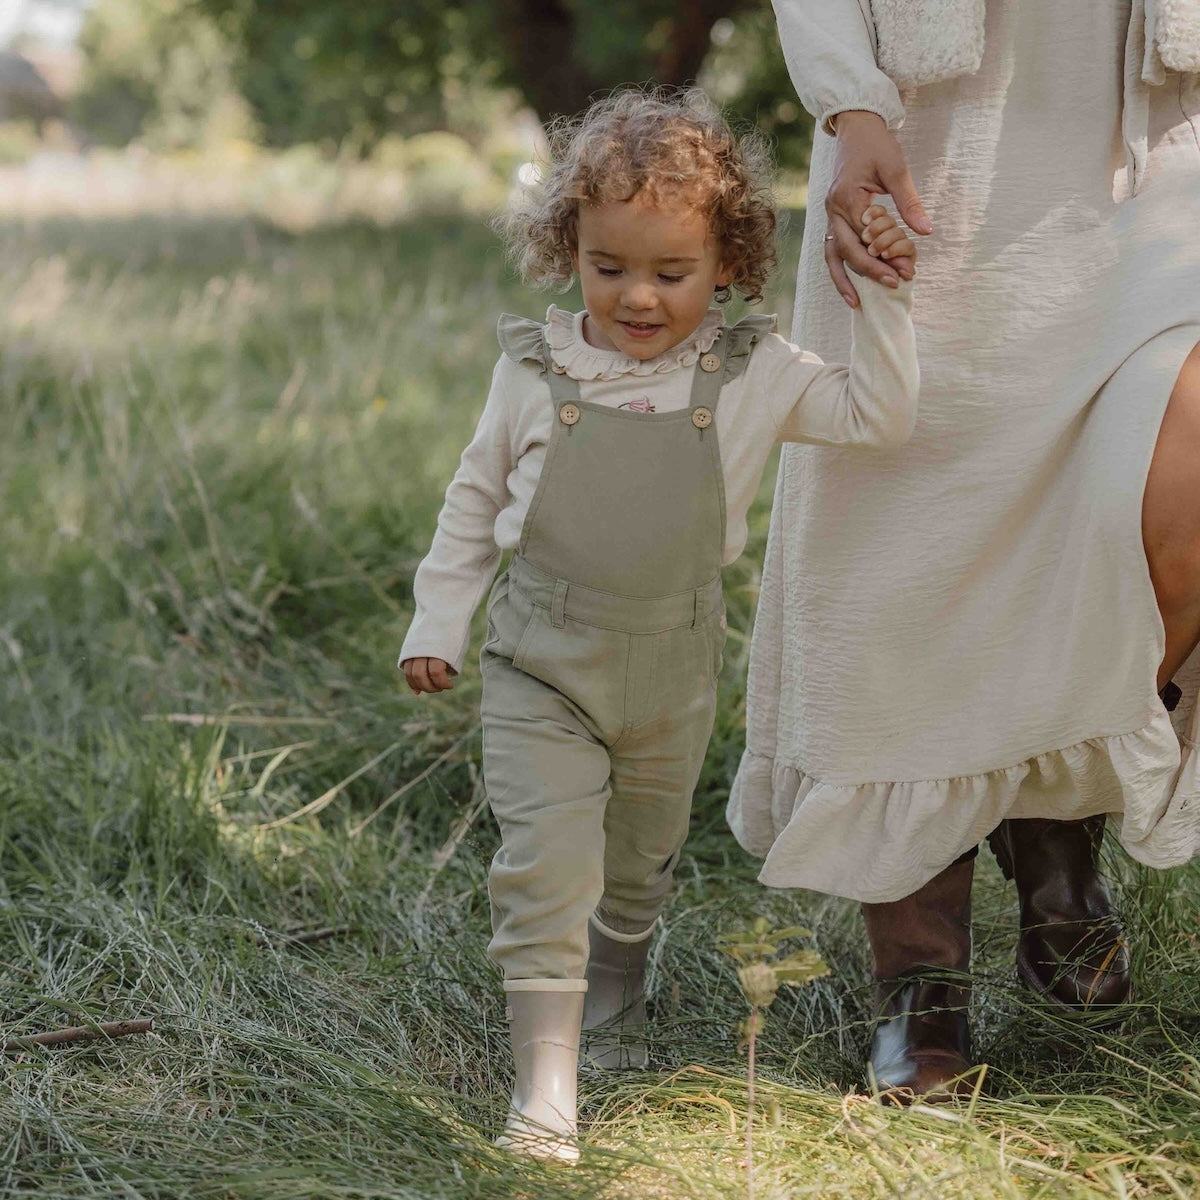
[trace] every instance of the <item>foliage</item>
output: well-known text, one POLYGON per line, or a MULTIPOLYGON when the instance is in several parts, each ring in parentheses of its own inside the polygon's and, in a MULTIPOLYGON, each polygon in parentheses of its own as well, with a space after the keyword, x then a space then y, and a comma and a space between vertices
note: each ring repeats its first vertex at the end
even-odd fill
POLYGON ((250 131, 249 118, 232 76, 233 57, 227 41, 214 24, 188 0, 100 0, 88 13, 78 41, 86 64, 79 89, 72 99, 71 110, 75 123, 101 144, 123 145, 139 137, 155 149, 180 149, 244 135, 250 131))
POLYGON ((475 123, 489 112, 481 96, 497 83, 501 73, 489 3, 484 0, 407 0, 403 5, 375 4, 342 5, 325 0, 197 0, 216 21, 234 52, 238 84, 255 112, 267 144, 286 145, 304 141, 349 144, 366 150, 386 132, 413 133, 454 126, 457 132, 484 132, 475 123))
POLYGON ((681 84, 695 81, 710 53, 714 28, 723 42, 715 69, 722 86, 722 98, 777 140, 789 164, 803 164, 811 126, 801 114, 784 68, 770 5, 763 0, 613 0, 601 6, 584 0, 413 0, 401 9, 369 5, 346 9, 323 0, 200 0, 237 47, 240 82, 271 142, 349 138, 365 147, 387 130, 410 132, 445 126, 462 133, 467 111, 485 89, 508 85, 543 118, 581 110, 592 96, 627 83, 681 84))
POLYGON ((771 5, 764 3, 749 6, 732 17, 717 22, 713 29, 713 47, 698 82, 735 117, 755 126, 773 141, 780 166, 792 172, 808 168, 814 125, 812 117, 800 104, 786 66, 771 5))
POLYGON ((800 937, 811 937, 811 931, 800 926, 773 928, 769 919, 758 916, 749 928, 726 936, 718 947, 738 964, 737 975, 748 1004, 754 1009, 765 1009, 772 1005, 781 986, 800 986, 829 974, 829 969, 817 951, 809 949, 795 951, 784 957, 778 957, 781 943, 800 937))
POLYGON ((313 142, 329 150, 367 154, 385 138, 448 129, 478 149, 495 140, 496 129, 512 126, 518 104, 528 104, 543 117, 581 109, 591 96, 628 82, 686 83, 699 77, 735 115, 774 138, 785 167, 805 165, 812 123, 794 99, 767 0, 650 0, 617 0, 603 7, 580 0, 410 0, 404 5, 338 5, 322 0, 100 0, 88 15, 81 40, 87 65, 83 86, 72 107, 76 121, 104 143, 121 144, 140 137, 155 147, 177 148, 252 132, 273 147, 313 142))

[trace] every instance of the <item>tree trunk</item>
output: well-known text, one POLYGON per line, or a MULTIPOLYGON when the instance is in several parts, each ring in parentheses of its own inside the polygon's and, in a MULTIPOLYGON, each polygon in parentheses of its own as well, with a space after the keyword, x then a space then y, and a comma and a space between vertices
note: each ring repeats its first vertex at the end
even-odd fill
POLYGON ((606 89, 606 82, 593 76, 576 61, 574 20, 568 8, 559 0, 499 0, 496 6, 498 31, 507 59, 513 70, 514 80, 543 121, 548 121, 555 116, 576 113, 586 107, 592 94, 606 89))
POLYGON ((654 77, 656 82, 675 85, 684 85, 694 82, 709 48, 712 27, 719 18, 731 16, 737 9, 745 5, 738 0, 702 0, 698 3, 681 3, 670 23, 672 28, 654 62, 654 77))
POLYGON ((545 122, 561 114, 574 114, 584 109, 591 99, 623 83, 649 82, 671 86, 693 83, 710 46, 710 32, 715 21, 745 7, 749 0, 677 0, 647 32, 642 64, 630 63, 631 77, 624 79, 597 76, 585 63, 579 53, 578 36, 571 7, 565 0, 498 0, 495 9, 498 35, 513 73, 513 81, 545 122))

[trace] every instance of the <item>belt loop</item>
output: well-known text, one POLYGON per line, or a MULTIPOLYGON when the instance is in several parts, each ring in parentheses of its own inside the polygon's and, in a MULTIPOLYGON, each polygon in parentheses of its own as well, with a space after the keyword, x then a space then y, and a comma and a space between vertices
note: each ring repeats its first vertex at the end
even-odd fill
POLYGON ((693 631, 700 629, 703 623, 703 615, 705 611, 704 598, 704 590, 700 588, 694 589, 694 609, 692 627, 693 631))
POLYGON ((568 582, 564 579, 557 579, 555 586, 551 609, 551 622, 554 627, 561 628, 565 625, 565 605, 568 589, 568 582))

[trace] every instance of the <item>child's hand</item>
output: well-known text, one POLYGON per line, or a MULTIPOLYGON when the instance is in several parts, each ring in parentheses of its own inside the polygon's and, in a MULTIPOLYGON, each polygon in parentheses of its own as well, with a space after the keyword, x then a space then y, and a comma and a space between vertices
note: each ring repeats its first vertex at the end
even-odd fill
POLYGON ((446 661, 429 656, 405 660, 402 666, 407 682, 414 694, 431 693, 452 689, 451 677, 458 674, 446 661))
POLYGON ((866 244, 869 255, 885 260, 906 280, 914 277, 917 252, 915 244, 901 228, 893 216, 881 205, 872 205, 863 214, 864 227, 860 234, 861 240, 866 244))

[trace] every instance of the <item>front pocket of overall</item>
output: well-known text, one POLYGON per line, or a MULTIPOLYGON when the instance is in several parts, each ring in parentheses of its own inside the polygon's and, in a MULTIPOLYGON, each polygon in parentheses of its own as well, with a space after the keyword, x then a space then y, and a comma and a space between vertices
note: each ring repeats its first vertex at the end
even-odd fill
POLYGON ((487 610, 487 634, 482 653, 487 653, 508 659, 518 666, 517 657, 536 615, 539 610, 518 588, 511 585, 506 573, 497 579, 489 598, 487 610))
POLYGON ((547 611, 536 605, 531 605, 531 612, 528 619, 525 623, 519 640, 513 650, 511 658, 514 667, 521 670, 526 670, 530 657, 532 643, 535 631, 539 624, 543 623, 547 611))
POLYGON ((630 635, 621 631, 607 629, 566 618, 561 625, 555 625, 547 608, 536 606, 513 659, 514 666, 558 691, 603 725, 623 724, 626 714, 626 686, 630 665, 630 635))
POLYGON ((487 652, 495 653, 499 644, 500 637, 495 616, 495 610, 498 605, 505 602, 509 592, 509 583, 507 571, 497 578, 491 588, 486 607, 486 630, 484 642, 481 648, 481 654, 487 652))

